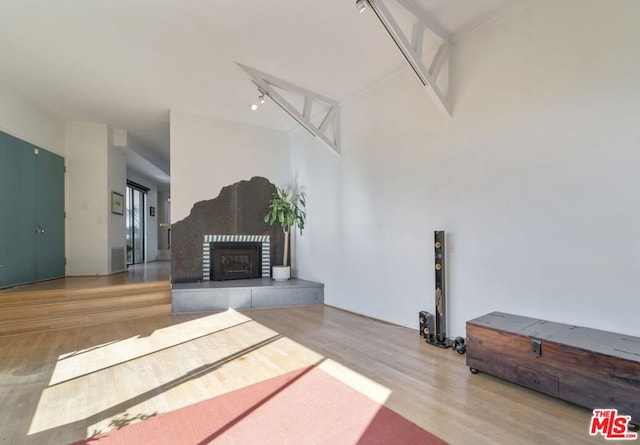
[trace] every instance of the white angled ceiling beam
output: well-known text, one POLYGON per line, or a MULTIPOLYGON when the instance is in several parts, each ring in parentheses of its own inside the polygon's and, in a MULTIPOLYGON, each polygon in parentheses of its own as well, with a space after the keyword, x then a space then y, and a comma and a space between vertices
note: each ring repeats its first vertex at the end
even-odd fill
POLYGON ((333 100, 258 70, 236 62, 239 67, 247 73, 260 92, 265 94, 309 132, 314 136, 318 138, 336 153, 340 155, 339 124, 339 104, 333 100), (303 99, 303 109, 299 110, 275 89, 283 90, 291 94, 299 96, 303 99), (312 122, 313 108, 314 103, 322 105, 326 110, 321 111, 321 123, 318 127, 312 122), (332 132, 328 131, 332 123, 332 132))
POLYGON ((435 20, 427 14, 411 0, 364 0, 369 5, 394 41, 439 108, 448 116, 452 116, 452 103, 451 98, 452 84, 452 49, 451 35, 435 20), (386 5, 384 1, 393 1, 405 9, 413 17, 414 25, 410 35, 406 35, 386 5), (428 70, 423 61, 424 54, 423 37, 425 28, 429 30, 442 41, 442 42, 428 70), (443 90, 438 84, 438 79, 445 62, 448 69, 448 75, 440 81, 447 87, 443 90))
POLYGON ((440 45, 429 69, 429 74, 434 78, 438 77, 445 60, 448 59, 448 55, 449 47, 444 44, 440 45))

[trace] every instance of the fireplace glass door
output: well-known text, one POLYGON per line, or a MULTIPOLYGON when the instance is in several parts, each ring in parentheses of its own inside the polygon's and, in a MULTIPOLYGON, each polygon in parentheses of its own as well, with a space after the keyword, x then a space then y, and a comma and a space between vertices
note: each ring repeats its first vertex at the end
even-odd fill
POLYGON ((260 278, 262 273, 261 260, 261 243, 231 242, 213 242, 211 245, 211 258, 213 263, 210 280, 226 280, 243 279, 260 278))

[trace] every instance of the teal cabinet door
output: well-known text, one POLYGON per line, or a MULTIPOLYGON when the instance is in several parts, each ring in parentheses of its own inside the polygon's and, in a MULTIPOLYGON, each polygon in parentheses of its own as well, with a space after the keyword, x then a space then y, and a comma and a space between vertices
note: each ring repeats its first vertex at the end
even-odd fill
POLYGON ((64 158, 0 131, 0 288, 7 287, 65 276, 65 232, 64 209, 64 158))
POLYGON ((6 287, 14 285, 32 282, 36 281, 36 208, 34 204, 36 199, 35 158, 33 146, 15 137, 0 132, 0 287, 6 287))
POLYGON ((37 281, 65 277, 65 229, 64 206, 64 158, 43 149, 39 149, 36 158, 36 277, 37 281))

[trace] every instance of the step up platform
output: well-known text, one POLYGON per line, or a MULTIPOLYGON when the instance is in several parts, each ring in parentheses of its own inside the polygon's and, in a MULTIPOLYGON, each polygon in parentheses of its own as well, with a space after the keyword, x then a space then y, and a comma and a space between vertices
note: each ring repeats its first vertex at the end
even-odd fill
POLYGON ((287 281, 276 281, 269 278, 258 278, 256 279, 220 281, 206 281, 194 283, 180 283, 172 285, 172 309, 173 313, 208 311, 219 311, 231 308, 236 309, 277 307, 303 305, 324 304, 324 284, 300 279, 291 279, 287 281))
POLYGON ((85 288, 77 288, 40 291, 27 291, 5 292, 0 294, 0 336, 21 334, 84 326, 146 317, 171 313, 171 290, 169 281, 152 282, 85 288))

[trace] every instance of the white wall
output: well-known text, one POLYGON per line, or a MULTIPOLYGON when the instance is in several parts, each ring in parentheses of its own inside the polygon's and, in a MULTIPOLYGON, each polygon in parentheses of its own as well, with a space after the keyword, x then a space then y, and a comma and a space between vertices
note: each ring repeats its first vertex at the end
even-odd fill
POLYGON ((66 159, 67 173, 66 177, 67 197, 67 275, 107 275, 121 270, 112 270, 110 248, 125 248, 125 216, 112 213, 111 205, 112 191, 125 195, 126 179, 126 158, 122 149, 114 146, 113 131, 106 124, 69 121, 66 125, 66 159))
POLYGON ((409 68, 342 106, 342 158, 337 162, 327 150, 303 132, 295 134, 291 148, 292 168, 308 191, 309 221, 305 235, 297 240, 296 263, 300 276, 326 283, 326 303, 416 328, 418 310, 434 311, 433 230, 447 230, 449 335, 464 335, 464 321, 497 310, 625 333, 640 335, 634 309, 640 272, 640 198, 638 176, 640 169, 640 57, 640 3, 633 0, 617 1, 614 6, 598 0, 535 1, 462 38, 456 49, 456 94, 453 119, 442 117, 409 68))
POLYGON ((67 275, 104 275, 109 273, 109 264, 108 260, 110 209, 111 192, 108 188, 108 127, 103 124, 70 121, 66 123, 67 206, 67 275))
POLYGON ((31 101, 21 96, 8 87, 0 85, 0 130, 26 141, 55 153, 61 156, 65 156, 65 124, 63 118, 31 101))
MULTIPOLYGON (((291 231, 292 251, 291 265, 292 269, 292 276, 325 283, 325 298, 338 293, 348 275, 341 270, 342 261, 337 261, 346 251, 343 241, 344 214, 341 203, 342 177, 343 158, 339 157, 330 149, 302 129, 291 134, 291 183, 307 195, 307 219, 303 233, 301 238, 297 230, 291 231)), ((336 307, 341 305, 331 299, 336 307)))
MULTIPOLYGON (((108 156, 108 172, 107 170, 108 182, 107 187, 110 197, 112 191, 120 194, 126 197, 126 181, 127 173, 126 156, 122 148, 115 145, 122 132, 121 130, 117 130, 109 129, 108 156)), ((112 214, 109 202, 109 207, 107 211, 109 222, 109 226, 108 230, 109 236, 108 249, 123 249, 124 254, 123 257, 126 256, 126 232, 125 215, 112 214)), ((126 269, 126 257, 123 259, 125 267, 122 269, 114 269, 110 260, 109 262, 109 273, 119 272, 126 269)), ((121 142, 126 144, 126 139, 121 142)), ((111 257, 109 253, 109 260, 111 257)))
POLYGON ((208 117, 197 116, 171 110, 170 121, 171 159, 171 221, 176 222, 186 217, 195 203, 199 201, 215 198, 224 186, 230 185, 241 180, 248 180, 255 176, 262 176, 279 186, 288 186, 289 174, 288 139, 285 132, 242 124, 226 122, 208 117))

